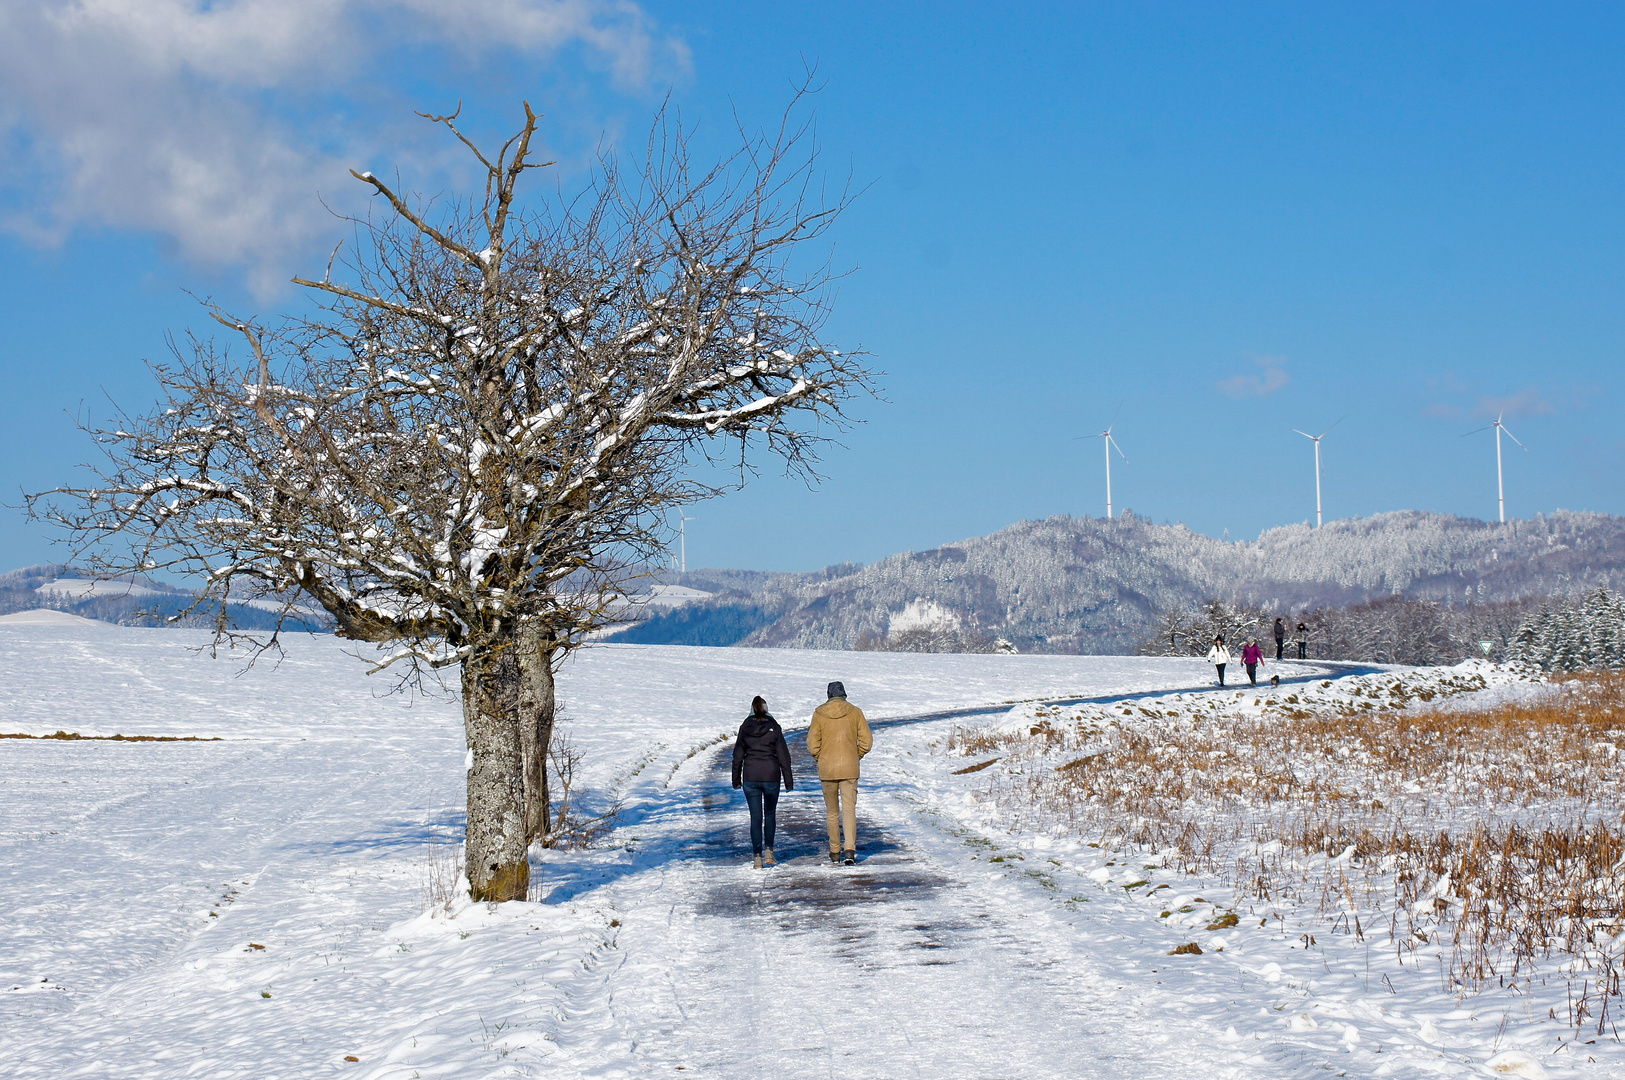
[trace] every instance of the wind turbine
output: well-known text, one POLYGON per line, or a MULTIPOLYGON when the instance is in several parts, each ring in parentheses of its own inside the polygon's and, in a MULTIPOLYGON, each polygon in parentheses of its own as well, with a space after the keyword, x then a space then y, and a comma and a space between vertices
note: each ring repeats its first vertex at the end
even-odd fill
POLYGON ((1111 488, 1111 450, 1115 447, 1125 463, 1129 463, 1125 454, 1112 436, 1112 431, 1115 426, 1115 414, 1112 423, 1106 430, 1094 436, 1083 436, 1077 437, 1072 441, 1080 441, 1084 439, 1099 437, 1104 440, 1103 445, 1106 461, 1106 492, 1107 514, 1108 520, 1113 519, 1113 506, 1111 488))
POLYGON ((1111 425, 1097 437, 1103 437, 1103 448, 1105 452, 1106 496, 1107 516, 1110 521, 1113 517, 1113 508, 1111 486, 1111 451, 1114 447, 1127 465, 1129 461, 1121 448, 1115 441, 1111 433, 1115 423, 1115 419, 1111 425))
POLYGON ((680 552, 681 556, 680 569, 682 573, 686 574, 686 521, 691 520, 700 520, 696 517, 690 517, 685 515, 680 512, 680 552))
POLYGON ((1466 433, 1462 437, 1495 428, 1496 436, 1497 477, 1499 518, 1501 524, 1505 523, 1505 514, 1502 451, 1500 438, 1503 432, 1527 453, 1528 449, 1504 425, 1501 412, 1493 423, 1466 433))
POLYGON ((1319 435, 1311 435, 1298 429, 1291 429, 1310 440, 1314 443, 1316 495, 1316 527, 1320 528, 1323 523, 1322 508, 1321 481, 1320 442, 1344 417, 1340 417, 1334 424, 1319 435))

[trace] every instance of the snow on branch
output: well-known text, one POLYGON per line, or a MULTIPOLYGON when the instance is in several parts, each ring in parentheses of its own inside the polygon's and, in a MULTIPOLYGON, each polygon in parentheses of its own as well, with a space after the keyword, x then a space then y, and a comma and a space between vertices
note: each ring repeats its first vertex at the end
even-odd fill
POLYGON ((517 200, 538 118, 526 107, 524 127, 494 156, 479 152, 447 117, 433 117, 475 154, 487 181, 472 202, 432 204, 363 170, 353 174, 388 206, 377 218, 355 219, 357 243, 319 278, 295 278, 324 305, 317 315, 266 323, 205 306, 228 340, 189 337, 156 372, 161 398, 156 408, 93 432, 108 456, 91 483, 32 496, 30 510, 60 526, 79 553, 94 554, 105 569, 162 567, 201 580, 200 601, 218 604, 245 587, 270 596, 301 595, 330 613, 341 635, 384 646, 378 665, 429 669, 502 650, 522 625, 552 648, 569 648, 614 619, 630 582, 663 553, 665 512, 714 491, 692 480, 688 466, 718 437, 754 437, 791 470, 813 475, 819 444, 843 423, 845 403, 874 390, 863 354, 822 344, 834 273, 799 252, 828 229, 850 196, 824 202, 806 127, 788 123, 764 135, 743 135, 739 152, 704 172, 692 168, 687 133, 662 112, 644 154, 629 164, 607 154, 583 191, 530 205, 517 200))

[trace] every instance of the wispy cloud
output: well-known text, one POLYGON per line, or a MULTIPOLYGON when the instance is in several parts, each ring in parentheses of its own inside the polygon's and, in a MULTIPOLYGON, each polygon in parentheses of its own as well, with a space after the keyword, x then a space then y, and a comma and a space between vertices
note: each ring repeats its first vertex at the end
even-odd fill
POLYGON ((662 38, 642 9, 621 0, 130 0, 0 0, 0 185, 6 190, 0 224, 39 243, 53 243, 82 226, 143 230, 164 238, 186 259, 202 264, 244 265, 259 288, 286 278, 290 259, 335 232, 316 194, 345 189, 348 169, 378 150, 378 124, 357 123, 354 98, 378 100, 377 86, 401 84, 390 69, 402 52, 476 62, 503 54, 536 62, 573 45, 624 88, 687 64, 682 43, 662 38))
POLYGON ((1506 397, 1495 397, 1483 396, 1478 399, 1477 412, 1486 417, 1503 415, 1510 416, 1541 416, 1554 414, 1556 407, 1533 388, 1528 388, 1513 395, 1506 397))
POLYGON ((1254 356, 1251 361, 1258 371, 1238 373, 1220 381, 1217 388, 1232 398, 1261 397, 1272 394, 1286 386, 1290 380, 1288 373, 1283 369, 1287 358, 1280 356, 1254 356))

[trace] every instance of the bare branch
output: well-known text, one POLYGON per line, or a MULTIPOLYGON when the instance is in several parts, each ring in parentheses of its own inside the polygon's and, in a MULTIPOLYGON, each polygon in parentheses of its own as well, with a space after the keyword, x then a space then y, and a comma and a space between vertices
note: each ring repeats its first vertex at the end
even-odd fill
POLYGON ((234 595, 303 596, 332 615, 341 635, 385 647, 381 666, 418 672, 503 655, 523 628, 552 650, 568 650, 617 618, 625 591, 666 543, 665 513, 715 491, 688 473, 718 438, 739 438, 741 479, 757 447, 808 477, 850 399, 874 391, 861 352, 840 352, 821 341, 833 280, 825 259, 800 254, 828 231, 850 196, 826 204, 818 194, 810 125, 793 113, 808 84, 773 131, 750 136, 723 162, 697 170, 676 114, 663 109, 634 167, 606 154, 596 175, 575 195, 527 207, 517 197, 539 119, 526 103, 522 127, 492 156, 481 151, 448 115, 422 114, 450 131, 487 171, 484 194, 426 217, 417 199, 362 171, 354 174, 389 202, 390 216, 356 221, 345 283, 333 279, 337 249, 320 279, 294 278, 328 304, 319 316, 269 326, 205 305, 248 355, 243 363, 210 340, 194 340, 159 374, 161 406, 95 433, 110 456, 90 484, 33 497, 30 505, 64 529, 77 550, 105 552, 122 541, 129 554, 103 564, 191 575, 212 604, 234 595))

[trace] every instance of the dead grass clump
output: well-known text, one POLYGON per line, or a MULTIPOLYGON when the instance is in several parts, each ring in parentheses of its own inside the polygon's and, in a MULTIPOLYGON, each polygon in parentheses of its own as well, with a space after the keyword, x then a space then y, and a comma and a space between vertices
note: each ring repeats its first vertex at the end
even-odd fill
POLYGON ((546 831, 538 841, 543 847, 566 850, 586 848, 618 824, 624 806, 618 798, 589 811, 583 809, 589 796, 581 790, 580 779, 584 755, 574 744, 567 729, 561 726, 555 728, 549 747, 548 758, 551 801, 546 831))
POLYGON ((436 839, 427 844, 420 868, 422 911, 435 913, 440 915, 449 914, 454 901, 467 890, 463 872, 463 848, 459 842, 436 839))
POLYGON ((990 767, 1000 759, 996 758, 991 758, 983 762, 953 771, 955 775, 965 775, 978 772, 990 767))
POLYGON ((945 744, 945 750, 964 755, 977 755, 996 752, 1015 746, 1049 749, 1065 743, 1072 733, 1071 727, 1064 718, 1064 709, 1040 706, 1034 711, 1034 721, 1025 731, 988 728, 982 729, 957 729, 949 734, 945 744))

